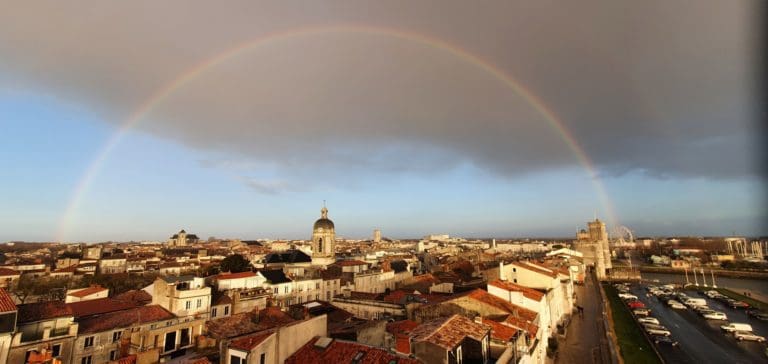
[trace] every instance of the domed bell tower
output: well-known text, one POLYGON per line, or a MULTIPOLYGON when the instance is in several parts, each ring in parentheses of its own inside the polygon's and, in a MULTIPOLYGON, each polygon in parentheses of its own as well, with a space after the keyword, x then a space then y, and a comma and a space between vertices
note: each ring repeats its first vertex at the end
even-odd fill
POLYGON ((324 205, 321 211, 321 218, 316 221, 313 228, 312 245, 313 257, 320 258, 332 258, 335 254, 335 227, 333 222, 328 217, 328 210, 324 205))

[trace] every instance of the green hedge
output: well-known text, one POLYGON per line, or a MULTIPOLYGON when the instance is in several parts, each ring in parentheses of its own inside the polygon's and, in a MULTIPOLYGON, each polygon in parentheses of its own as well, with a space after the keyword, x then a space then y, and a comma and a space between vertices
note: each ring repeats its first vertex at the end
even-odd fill
POLYGON ((629 364, 662 363, 659 359, 641 329, 635 321, 629 309, 625 304, 618 296, 617 290, 609 284, 603 282, 603 286, 611 309, 614 327, 621 355, 625 363, 629 364))

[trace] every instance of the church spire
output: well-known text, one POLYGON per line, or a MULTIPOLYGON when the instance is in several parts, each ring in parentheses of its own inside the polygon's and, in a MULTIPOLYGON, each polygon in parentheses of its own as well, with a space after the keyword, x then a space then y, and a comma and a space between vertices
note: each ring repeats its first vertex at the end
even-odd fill
POLYGON ((325 205, 325 199, 323 202, 323 206, 321 210, 321 217, 322 219, 326 219, 328 218, 327 213, 328 215, 328 210, 325 205))

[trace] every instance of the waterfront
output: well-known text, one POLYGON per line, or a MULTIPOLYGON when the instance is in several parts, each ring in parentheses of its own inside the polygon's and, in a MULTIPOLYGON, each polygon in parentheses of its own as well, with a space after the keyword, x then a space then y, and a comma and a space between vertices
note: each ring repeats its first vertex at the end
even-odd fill
MULTIPOLYGON (((759 293, 764 296, 768 296, 768 282, 764 280, 756 279, 739 278, 715 277, 715 282, 718 287, 723 288, 728 288, 738 293, 748 290, 759 293)), ((681 272, 680 274, 656 273, 642 273, 642 278, 646 280, 659 280, 660 283, 673 283, 684 284, 686 281, 685 274, 681 272)), ((711 286, 711 276, 707 271, 706 278, 706 283, 711 286)), ((694 279, 692 274, 689 270, 688 274, 690 283, 694 283, 694 279)), ((698 278, 700 284, 703 283, 701 273, 698 278)))

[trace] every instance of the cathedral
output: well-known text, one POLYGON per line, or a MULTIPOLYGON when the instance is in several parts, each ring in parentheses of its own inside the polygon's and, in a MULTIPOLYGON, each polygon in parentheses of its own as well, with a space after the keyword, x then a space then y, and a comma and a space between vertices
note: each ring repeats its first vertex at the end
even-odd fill
POLYGON ((608 236, 606 230, 605 223, 596 218, 594 221, 588 222, 588 231, 583 229, 578 232, 574 244, 574 249, 582 253, 585 266, 592 266, 599 280, 606 280, 612 267, 608 236))
POLYGON ((328 209, 324 206, 322 207, 320 219, 316 220, 313 227, 312 242, 312 264, 324 266, 335 263, 335 227, 333 222, 328 217, 328 209))

